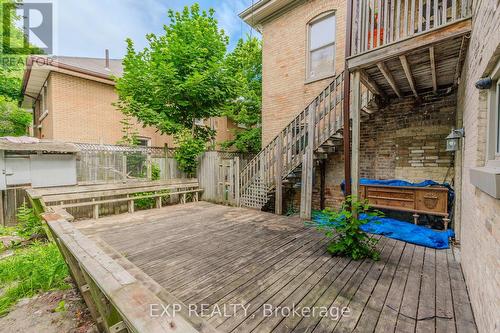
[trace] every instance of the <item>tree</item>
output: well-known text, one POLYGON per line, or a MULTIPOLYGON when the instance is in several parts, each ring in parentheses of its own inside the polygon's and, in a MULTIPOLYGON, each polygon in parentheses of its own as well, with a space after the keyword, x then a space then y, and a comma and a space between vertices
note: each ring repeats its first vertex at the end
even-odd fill
POLYGON ((21 108, 17 106, 17 103, 3 96, 0 96, 0 136, 20 136, 25 135, 28 127, 32 121, 32 115, 21 108))
POLYGON ((235 82, 225 67, 225 56, 229 38, 218 28, 218 24, 214 17, 214 10, 200 11, 199 5, 195 4, 191 8, 185 7, 182 12, 168 11, 170 23, 164 27, 164 34, 158 36, 153 34, 147 35, 148 45, 143 51, 136 52, 132 40, 127 40, 128 47, 124 62, 124 74, 122 78, 117 79, 117 89, 119 96, 118 108, 125 114, 136 118, 145 126, 156 127, 162 134, 173 135, 181 149, 190 151, 191 163, 182 163, 185 172, 193 172, 192 166, 196 157, 203 152, 207 143, 215 133, 206 126, 195 126, 196 119, 204 119, 220 115, 228 100, 234 97, 235 82))
POLYGON ((0 36, 4 37, 4 33, 8 34, 9 38, 2 38, 1 46, 0 59, 1 63, 0 68, 0 96, 5 96, 12 100, 20 101, 23 97, 21 91, 22 79, 26 63, 27 54, 42 54, 43 52, 38 48, 24 43, 24 33, 22 29, 15 25, 15 21, 19 18, 15 11, 11 9, 19 3, 17 1, 9 0, 0 0, 0 18, 5 19, 3 10, 10 8, 10 12, 5 14, 10 15, 10 25, 0 24, 0 36), (17 48, 12 48, 13 45, 17 48))
MULTIPOLYGON (((24 40, 24 31, 14 24, 17 17, 14 10, 10 10, 10 25, 0 24, 0 36, 4 36, 4 32, 9 34, 10 38, 9 44, 5 43, 9 40, 2 37, 0 59, 0 136, 19 136, 26 135, 28 126, 32 123, 32 114, 18 107, 18 103, 23 97, 21 91, 22 81, 27 55, 31 53, 42 54, 41 50, 30 45, 25 45, 24 40), (16 46, 16 50, 11 48, 12 45, 16 46), (3 30, 8 28, 8 32, 3 30)), ((3 10, 10 6, 14 6, 16 2, 12 0, 0 0, 0 18, 5 19, 3 10)))
POLYGON ((131 118, 129 115, 125 115, 125 118, 120 121, 120 123, 122 126, 122 138, 118 142, 119 145, 134 146, 136 146, 139 142, 139 134, 137 129, 135 128, 131 118))
POLYGON ((228 118, 239 124, 239 128, 234 132, 236 138, 223 144, 226 148, 235 147, 238 151, 248 153, 257 153, 261 148, 261 119, 262 97, 262 48, 261 41, 257 38, 247 36, 246 40, 240 39, 235 49, 227 58, 227 64, 232 76, 237 80, 238 84, 237 99, 228 104, 225 114, 228 118))

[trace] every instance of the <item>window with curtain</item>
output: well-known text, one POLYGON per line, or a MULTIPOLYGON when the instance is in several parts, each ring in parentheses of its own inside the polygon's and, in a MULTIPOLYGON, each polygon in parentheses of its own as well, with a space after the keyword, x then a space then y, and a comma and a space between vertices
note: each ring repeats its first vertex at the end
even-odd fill
POLYGON ((315 80, 335 75, 335 24, 336 22, 334 13, 331 13, 311 22, 309 25, 308 65, 307 78, 309 80, 315 80))

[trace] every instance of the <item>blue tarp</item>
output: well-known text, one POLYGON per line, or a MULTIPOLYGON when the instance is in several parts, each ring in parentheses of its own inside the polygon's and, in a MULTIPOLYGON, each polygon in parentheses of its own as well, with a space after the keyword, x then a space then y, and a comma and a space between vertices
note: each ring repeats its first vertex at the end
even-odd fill
MULTIPOLYGON (((453 230, 443 231, 435 230, 390 218, 382 217, 376 217, 366 224, 362 226, 362 230, 368 233, 380 235, 414 244, 437 249, 445 249, 449 248, 449 238, 454 236, 453 230)), ((313 215, 313 220, 318 223, 326 223, 328 220, 327 216, 321 212, 315 212, 313 215)), ((363 214, 360 218, 364 218, 363 214)))

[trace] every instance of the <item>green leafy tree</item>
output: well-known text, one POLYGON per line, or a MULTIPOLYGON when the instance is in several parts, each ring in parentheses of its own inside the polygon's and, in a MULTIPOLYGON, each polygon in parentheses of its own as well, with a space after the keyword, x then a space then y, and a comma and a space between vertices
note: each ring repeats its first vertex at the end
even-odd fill
POLYGON ((249 153, 257 153, 261 148, 261 119, 262 97, 262 47, 261 42, 258 38, 247 36, 246 40, 240 39, 235 49, 227 58, 227 62, 228 68, 232 75, 238 82, 237 99, 228 104, 225 115, 240 127, 235 131, 235 139, 224 143, 224 147, 228 148, 235 147, 239 152, 249 153))
POLYGON ((0 24, 0 36, 8 35, 10 38, 2 38, 0 54, 0 136, 21 136, 27 134, 27 129, 32 121, 32 117, 30 113, 18 107, 18 103, 23 97, 21 92, 22 80, 26 62, 26 58, 28 54, 42 54, 41 50, 25 43, 23 30, 15 25, 15 20, 19 18, 13 8, 17 2, 12 0, 0 0, 0 18, 5 19, 4 10, 9 9, 9 13, 5 13, 6 15, 10 15, 10 25, 0 24))
POLYGON ((28 126, 32 123, 32 114, 17 106, 17 103, 3 96, 0 96, 0 136, 21 136, 26 134, 28 126))
POLYGON ((135 146, 139 144, 138 136, 139 138, 139 133, 132 122, 132 118, 128 115, 124 115, 126 116, 119 122, 122 126, 122 137, 118 142, 119 145, 131 146, 135 146))
POLYGON ((0 18, 4 19, 4 11, 5 9, 9 9, 9 13, 5 13, 10 16, 10 25, 0 24, 0 36, 4 36, 5 32, 10 38, 2 38, 0 54, 0 96, 4 96, 13 101, 20 101, 22 98, 21 88, 23 75, 26 63, 26 59, 29 54, 43 54, 42 50, 24 42, 24 31, 15 25, 16 19, 20 19, 13 8, 19 1, 7 0, 0 0, 0 18))
POLYGON ((192 172, 191 165, 196 160, 195 156, 204 150, 198 148, 200 142, 207 143, 214 134, 209 128, 195 125, 196 119, 204 119, 220 115, 228 101, 235 96, 235 82, 225 67, 225 56, 228 43, 228 38, 224 32, 218 28, 218 24, 214 17, 214 10, 200 11, 199 5, 195 4, 191 8, 185 7, 182 12, 168 11, 170 23, 164 27, 164 34, 160 35, 151 34, 147 36, 149 45, 142 51, 136 53, 133 42, 128 38, 128 50, 124 60, 124 74, 122 78, 117 79, 117 89, 119 96, 118 108, 127 115, 137 118, 143 125, 155 127, 163 134, 174 135, 180 150, 190 151, 191 163, 180 163, 186 172, 192 172), (190 132, 191 139, 187 140, 186 130, 190 132))

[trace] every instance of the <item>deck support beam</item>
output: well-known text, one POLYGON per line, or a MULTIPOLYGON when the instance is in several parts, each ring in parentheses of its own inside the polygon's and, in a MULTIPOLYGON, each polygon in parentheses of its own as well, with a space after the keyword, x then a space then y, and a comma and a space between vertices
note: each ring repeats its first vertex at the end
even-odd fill
POLYGON ((403 55, 399 57, 399 58, 407 79, 410 87, 414 95, 414 96, 418 98, 418 94, 416 88, 415 81, 414 81, 410 65, 405 55, 403 55))
POLYGON ((377 95, 384 99, 387 97, 385 93, 371 77, 367 74, 365 70, 360 70, 360 79, 363 84, 364 85, 375 95, 377 95))
POLYGON ((360 187, 359 185, 360 167, 360 147, 361 107, 361 95, 360 72, 356 70, 353 74, 352 83, 352 107, 351 111, 352 121, 352 152, 351 156, 352 162, 351 174, 352 182, 352 195, 356 197, 359 195, 359 191, 360 187))
POLYGON ((431 73, 432 77, 433 91, 435 93, 437 93, 437 88, 438 90, 437 83, 436 65, 435 58, 435 53, 434 46, 431 46, 429 49, 430 59, 431 73))
POLYGON ((377 66, 393 90, 400 99, 402 96, 401 92, 396 83, 392 74, 385 63, 384 62, 381 62, 377 63, 377 66))
POLYGON ((308 130, 307 137, 307 147, 305 148, 305 152, 303 156, 302 167, 302 181, 301 196, 300 217, 305 220, 310 220, 312 215, 312 187, 314 167, 314 153, 315 131, 316 100, 310 104, 308 112, 307 125, 308 130))

